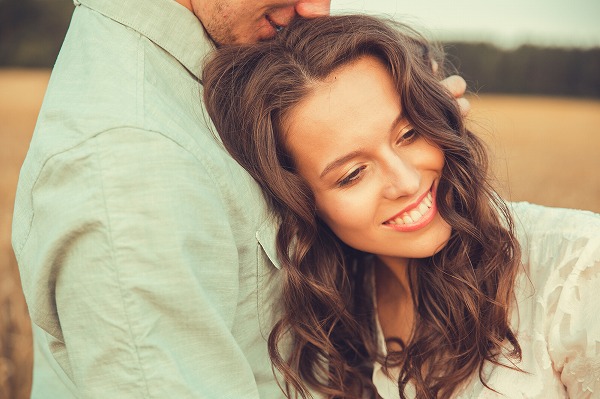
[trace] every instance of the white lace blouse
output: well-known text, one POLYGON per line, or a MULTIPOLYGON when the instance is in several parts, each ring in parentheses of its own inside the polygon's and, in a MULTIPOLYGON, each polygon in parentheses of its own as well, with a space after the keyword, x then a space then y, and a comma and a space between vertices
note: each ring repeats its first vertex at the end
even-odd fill
MULTIPOLYGON (((600 398, 600 215, 585 211, 551 208, 524 203, 511 204, 519 241, 521 245, 524 270, 516 279, 516 304, 511 315, 511 323, 522 349, 522 361, 516 364, 523 372, 487 363, 484 368, 488 383, 497 393, 484 387, 476 374, 464 386, 459 388, 454 397, 458 399, 474 398, 478 399, 497 398, 509 399, 526 398, 546 399, 563 398, 600 398)), ((390 369, 392 379, 386 375, 380 364, 374 364, 373 380, 380 396, 385 399, 398 399, 397 373, 390 369)), ((379 343, 385 354, 384 338, 379 327, 379 343)), ((405 394, 410 398, 415 396, 414 387, 408 387, 405 394)), ((502 362, 508 363, 508 359, 502 358, 502 362)))

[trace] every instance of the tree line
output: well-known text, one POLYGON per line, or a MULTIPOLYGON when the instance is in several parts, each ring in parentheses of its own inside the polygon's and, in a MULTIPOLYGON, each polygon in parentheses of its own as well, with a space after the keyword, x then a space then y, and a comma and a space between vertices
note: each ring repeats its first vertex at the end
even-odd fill
POLYGON ((35 67, 44 68, 52 66, 57 56, 74 8, 72 1, 66 0, 0 0, 0 67, 35 67))
POLYGON ((444 48, 448 60, 467 82, 470 90, 481 93, 503 93, 552 95, 600 98, 600 48, 587 49, 538 47, 527 45, 511 50, 502 49, 486 43, 445 43, 444 48))
MULTIPOLYGON (((486 43, 445 43, 443 47, 454 70, 466 79, 470 90, 479 93, 534 94, 600 98, 600 48, 587 49, 565 48, 549 48, 526 45, 513 50, 502 49, 486 43)), ((56 59, 73 11, 73 4, 68 0, 0 0, 0 67, 24 67, 47 68, 52 67, 56 59)))

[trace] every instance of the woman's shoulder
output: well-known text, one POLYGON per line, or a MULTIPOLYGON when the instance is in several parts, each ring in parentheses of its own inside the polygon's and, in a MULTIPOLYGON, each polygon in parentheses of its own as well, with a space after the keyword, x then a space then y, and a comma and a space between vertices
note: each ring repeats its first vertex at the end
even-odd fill
POLYGON ((559 261, 569 256, 583 256, 582 252, 591 251, 596 253, 596 261, 600 261, 600 215, 589 211, 581 210, 549 207, 522 202, 508 204, 514 222, 515 232, 526 261, 530 257, 537 258, 544 255, 546 262, 550 260, 559 261))
POLYGON ((568 239, 573 238, 578 238, 582 236, 597 236, 600 231, 600 215, 586 210, 559 208, 550 207, 523 202, 510 202, 508 205, 514 220, 517 233, 540 234, 557 234, 568 239))
POLYGON ((600 264, 600 215, 589 211, 549 207, 522 202, 508 204, 513 220, 515 233, 521 247, 522 257, 523 262, 532 278, 540 273, 544 275, 553 271, 557 272, 566 267, 571 270, 563 270, 559 275, 564 276, 577 269, 582 269, 600 264))
POLYGON ((521 322, 528 324, 524 319, 530 316, 530 332, 534 330, 544 337, 545 343, 541 346, 548 349, 547 361, 560 376, 569 393, 578 397, 588 392, 600 391, 600 364, 597 360, 600 354, 600 349, 594 342, 600 342, 600 319, 589 316, 598 314, 597 295, 600 290, 600 215, 587 211, 546 207, 527 203, 510 203, 509 207, 513 217, 517 237, 521 246, 524 272, 518 283, 519 310, 521 322))

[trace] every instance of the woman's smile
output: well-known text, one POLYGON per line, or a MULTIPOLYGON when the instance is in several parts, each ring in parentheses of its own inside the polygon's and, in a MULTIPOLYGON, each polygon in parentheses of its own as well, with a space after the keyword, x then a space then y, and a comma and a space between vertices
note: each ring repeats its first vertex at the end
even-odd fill
POLYGON ((388 227, 401 232, 409 232, 418 230, 428 225, 433 220, 435 215, 437 212, 437 207, 435 201, 435 197, 434 186, 431 186, 429 190, 420 195, 420 196, 416 202, 406 207, 397 214, 383 223, 384 226, 388 227))

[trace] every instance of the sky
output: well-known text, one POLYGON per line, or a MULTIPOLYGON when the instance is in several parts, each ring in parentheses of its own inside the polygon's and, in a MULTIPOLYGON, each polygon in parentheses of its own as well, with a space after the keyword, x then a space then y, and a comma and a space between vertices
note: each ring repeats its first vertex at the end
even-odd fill
POLYGON ((408 23, 433 40, 459 40, 492 42, 499 46, 509 48, 528 43, 545 46, 553 46, 600 47, 600 0, 416 0, 332 0, 332 13, 364 12, 389 16, 408 23))

